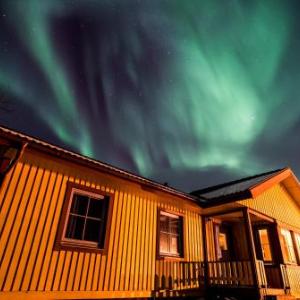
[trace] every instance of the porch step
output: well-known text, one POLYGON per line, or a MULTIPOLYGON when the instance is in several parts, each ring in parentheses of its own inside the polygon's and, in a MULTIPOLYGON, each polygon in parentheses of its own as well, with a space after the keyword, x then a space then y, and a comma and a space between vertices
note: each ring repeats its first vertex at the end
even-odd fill
POLYGON ((266 294, 272 296, 286 296, 284 289, 274 288, 267 288, 266 290, 266 294))
POLYGON ((293 296, 289 295, 267 295, 266 297, 265 295, 265 300, 295 300, 297 299, 293 296))

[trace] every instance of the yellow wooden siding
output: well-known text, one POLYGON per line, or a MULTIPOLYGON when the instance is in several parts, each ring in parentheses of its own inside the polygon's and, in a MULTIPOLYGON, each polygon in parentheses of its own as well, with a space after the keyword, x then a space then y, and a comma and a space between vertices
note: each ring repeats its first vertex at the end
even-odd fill
POLYGON ((299 267, 293 266, 287 266, 287 274, 289 279, 291 291, 292 295, 296 297, 300 297, 300 272, 299 267))
POLYGON ((156 259, 156 244, 157 214, 158 208, 184 214, 185 260, 202 261, 201 224, 200 209, 184 200, 159 192, 151 192, 143 190, 140 186, 115 177, 41 155, 27 151, 19 162, 7 176, 0 191, 1 216, 0 221, 1 236, 0 243, 0 290, 5 292, 36 291, 117 291, 153 291, 154 283, 156 259), (65 250, 54 250, 55 239, 66 190, 67 182, 74 182, 114 194, 114 202, 108 248, 106 253, 94 253, 65 250))
MULTIPOLYGON (((299 207, 287 191, 285 187, 280 184, 277 184, 264 192, 256 198, 244 200, 238 202, 244 205, 255 210, 273 218, 281 222, 284 228, 284 224, 286 224, 300 229, 300 209, 299 207)), ((291 291, 292 295, 299 296, 300 294, 300 271, 299 267, 287 266, 287 274, 291 287, 291 291)))
POLYGON ((264 192, 256 198, 239 201, 239 203, 272 217, 280 221, 293 226, 300 228, 300 208, 281 184, 277 184, 264 192))

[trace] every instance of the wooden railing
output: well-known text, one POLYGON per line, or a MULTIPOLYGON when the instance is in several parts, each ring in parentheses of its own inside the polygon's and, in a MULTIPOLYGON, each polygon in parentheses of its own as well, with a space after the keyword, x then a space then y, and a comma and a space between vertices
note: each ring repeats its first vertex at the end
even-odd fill
POLYGON ((208 284, 211 285, 234 286, 253 286, 254 284, 253 273, 253 269, 250 261, 246 260, 247 261, 231 261, 227 262, 217 261, 208 262, 207 264, 208 284))
MULTIPOLYGON (((281 277, 282 275, 283 288, 287 291, 291 290, 290 289, 290 285, 289 276, 287 269, 287 266, 282 264, 280 265, 281 277)), ((298 277, 300 280, 300 276, 298 277)), ((299 268, 299 272, 300 270, 299 268)), ((299 273, 299 274, 300 275, 300 274, 300 272, 299 273)))
POLYGON ((272 265, 266 264, 265 265, 264 264, 267 281, 267 287, 269 288, 273 288, 282 289, 284 286, 283 274, 281 268, 281 266, 276 264, 275 265, 271 264, 272 265))
POLYGON ((256 260, 256 264, 258 279, 258 284, 260 288, 267 288, 267 279, 264 264, 264 262, 260 260, 256 260))
POLYGON ((161 260, 156 262, 155 283, 155 291, 166 290, 178 290, 195 289, 200 287, 204 285, 204 262, 196 262, 174 261, 167 261, 161 260))

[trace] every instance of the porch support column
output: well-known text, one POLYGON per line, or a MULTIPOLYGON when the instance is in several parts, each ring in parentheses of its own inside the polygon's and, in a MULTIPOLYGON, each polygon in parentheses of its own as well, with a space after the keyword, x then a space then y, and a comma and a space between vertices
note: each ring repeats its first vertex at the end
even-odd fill
POLYGON ((202 220, 202 231, 203 249, 204 267, 204 284, 205 294, 206 294, 209 282, 209 277, 208 279, 209 274, 208 269, 208 259, 207 250, 208 252, 207 243, 206 225, 206 219, 208 219, 204 216, 201 216, 202 220))
MULTIPOLYGON (((286 267, 281 243, 280 238, 280 228, 278 223, 276 219, 274 225, 273 229, 274 231, 274 237, 273 235, 274 240, 273 245, 273 251, 276 257, 275 261, 278 268, 280 270, 281 280, 282 287, 284 288, 286 294, 290 294, 290 285, 288 276, 286 273, 286 267), (283 265, 283 269, 282 270, 281 265, 283 265)), ((294 243, 293 239, 293 235, 292 240, 294 243)))
POLYGON ((275 261, 278 265, 283 264, 284 264, 284 259, 281 245, 280 238, 280 229, 278 224, 276 220, 275 221, 273 228, 273 237, 274 239, 273 244, 274 248, 273 250, 276 257, 276 259, 274 256, 275 261))
POLYGON ((254 241, 253 234, 250 217, 249 212, 249 210, 246 206, 243 210, 243 214, 245 225, 247 241, 249 246, 249 251, 251 263, 254 274, 253 273, 254 286, 258 288, 259 290, 259 276, 257 271, 256 260, 256 253, 254 241))

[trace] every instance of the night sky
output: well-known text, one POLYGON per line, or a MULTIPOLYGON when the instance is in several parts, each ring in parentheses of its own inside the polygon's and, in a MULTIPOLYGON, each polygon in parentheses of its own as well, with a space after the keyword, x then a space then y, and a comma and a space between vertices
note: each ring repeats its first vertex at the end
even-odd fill
POLYGON ((6 100, 5 108, 0 111, 1 124, 141 175, 183 190, 188 191, 289 165, 300 177, 300 1, 253 0, 249 1, 173 0, 0 0, 0 96, 6 100))

